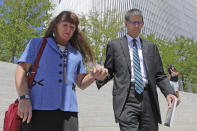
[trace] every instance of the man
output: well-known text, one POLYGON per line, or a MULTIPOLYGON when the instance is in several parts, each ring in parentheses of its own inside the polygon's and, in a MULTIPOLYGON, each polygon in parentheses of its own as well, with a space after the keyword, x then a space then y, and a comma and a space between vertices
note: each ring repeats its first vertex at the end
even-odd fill
POLYGON ((178 77, 179 73, 174 66, 175 65, 171 65, 168 72, 168 78, 170 79, 170 83, 172 87, 176 93, 176 96, 179 98, 178 81, 178 77))
POLYGON ((114 77, 113 94, 113 106, 116 122, 119 122, 119 124, 121 131, 158 131, 158 123, 161 123, 161 119, 157 93, 156 86, 157 85, 165 96, 167 100, 169 107, 173 106, 172 105, 172 101, 176 98, 175 93, 171 87, 168 79, 166 75, 164 74, 162 62, 157 48, 154 44, 147 41, 142 40, 139 35, 144 24, 143 19, 142 12, 138 9, 131 9, 126 13, 125 18, 125 24, 128 30, 128 32, 125 37, 118 39, 113 40, 108 43, 107 47, 105 64, 104 65, 108 70, 108 76, 102 81, 97 81, 98 89, 105 84, 114 77))

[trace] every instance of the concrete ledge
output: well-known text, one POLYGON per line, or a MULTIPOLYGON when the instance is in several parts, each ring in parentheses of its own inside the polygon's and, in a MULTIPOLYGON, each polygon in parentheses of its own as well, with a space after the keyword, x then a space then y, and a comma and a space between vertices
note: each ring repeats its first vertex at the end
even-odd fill
POLYGON ((105 126, 107 127, 104 126, 102 127, 82 127, 78 130, 81 131, 119 131, 121 130, 117 127, 109 127, 105 126))
MULTIPOLYGON (((113 82, 111 81, 99 90, 96 87, 95 82, 89 87, 85 90, 76 89, 77 93, 79 109, 79 131, 119 131, 118 123, 115 123, 112 106, 112 88, 113 82)), ((180 106, 176 110, 174 122, 173 126, 169 128, 159 124, 160 131, 197 131, 197 94, 182 92, 180 92, 181 102, 180 106)), ((15 71, 16 67, 16 64, 12 64, 4 62, 0 62, 0 100, 0 131, 2 131, 3 122, 4 114, 7 109, 9 104, 10 104, 16 99, 17 95, 15 87, 14 76, 15 71)), ((158 89, 159 100, 161 111, 162 119, 164 122, 167 109, 167 103, 164 97, 158 89)))

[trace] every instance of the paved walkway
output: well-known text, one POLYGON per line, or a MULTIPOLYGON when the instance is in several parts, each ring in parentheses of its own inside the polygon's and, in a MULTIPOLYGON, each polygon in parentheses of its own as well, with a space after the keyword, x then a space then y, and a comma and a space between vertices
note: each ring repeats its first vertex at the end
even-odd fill
MULTIPOLYGON (((79 89, 77 89, 78 102, 79 106, 79 123, 80 131, 119 131, 118 125, 114 121, 112 106, 112 97, 111 92, 113 83, 109 81, 109 83, 99 90, 96 89, 96 86, 94 82, 90 87, 83 91, 79 89)), ((180 93, 182 102, 180 106, 176 109, 174 124, 171 128, 161 125, 159 125, 160 131, 197 131, 197 94, 196 94, 182 92, 180 93)), ((5 110, 9 107, 7 106, 14 101, 17 95, 14 83, 14 76, 16 65, 14 64, 9 64, 4 62, 0 62, 0 119, 0 131, 2 131, 3 119, 5 110)), ((164 121, 167 109, 167 103, 160 91, 158 91, 160 101, 160 105, 162 114, 162 120, 164 121)))

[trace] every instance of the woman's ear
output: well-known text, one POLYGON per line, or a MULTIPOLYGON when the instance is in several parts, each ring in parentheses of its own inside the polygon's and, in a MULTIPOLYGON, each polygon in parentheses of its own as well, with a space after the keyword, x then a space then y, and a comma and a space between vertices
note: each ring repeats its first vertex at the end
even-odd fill
POLYGON ((54 27, 53 29, 53 37, 55 38, 56 33, 56 29, 54 27))

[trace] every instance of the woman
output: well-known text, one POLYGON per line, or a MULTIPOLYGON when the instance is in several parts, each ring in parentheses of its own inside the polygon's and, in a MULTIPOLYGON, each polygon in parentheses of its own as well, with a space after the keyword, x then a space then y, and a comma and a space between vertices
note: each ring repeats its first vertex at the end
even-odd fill
POLYGON ((28 88, 27 77, 26 75, 34 64, 39 49, 42 43, 43 38, 33 38, 28 44, 20 59, 17 67, 15 76, 16 82, 16 86, 19 97, 18 115, 23 119, 22 131, 78 131, 78 111, 76 95, 75 90, 75 83, 79 88, 84 89, 92 83, 96 79, 103 80, 107 74, 107 69, 100 65, 96 65, 90 73, 86 74, 84 66, 83 59, 87 62, 92 62, 94 61, 92 52, 90 47, 85 38, 82 34, 78 27, 79 21, 77 17, 73 12, 67 11, 63 11, 51 22, 45 34, 45 38, 47 39, 47 43, 42 54, 36 74, 34 81, 33 87, 29 91, 28 88))
POLYGON ((168 78, 170 79, 170 83, 172 87, 176 93, 177 98, 179 98, 179 90, 178 87, 179 89, 178 80, 178 76, 179 74, 178 69, 177 71, 174 65, 170 65, 168 71, 168 78))

